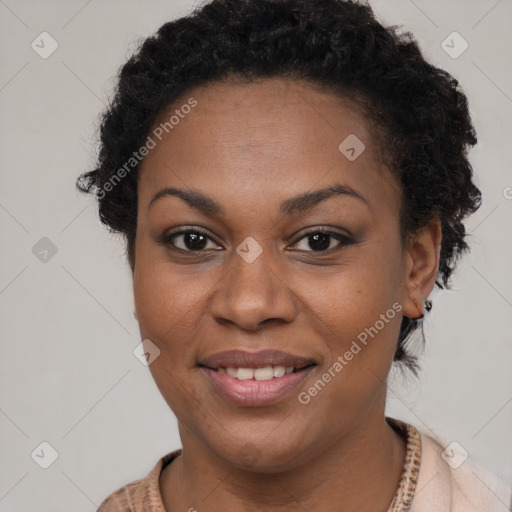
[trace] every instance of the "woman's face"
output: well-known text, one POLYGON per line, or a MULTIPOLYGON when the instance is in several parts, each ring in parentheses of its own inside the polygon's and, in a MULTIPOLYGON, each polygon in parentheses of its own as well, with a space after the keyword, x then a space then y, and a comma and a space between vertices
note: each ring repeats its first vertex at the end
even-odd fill
POLYGON ((353 105, 302 83, 273 79, 251 84, 213 84, 192 90, 161 118, 165 122, 175 113, 173 124, 151 136, 156 143, 144 159, 138 186, 138 216, 134 278, 135 303, 142 339, 149 339, 161 352, 149 366, 158 388, 178 419, 183 446, 192 445, 227 462, 261 471, 288 468, 346 439, 355 428, 383 420, 386 380, 397 344, 402 315, 421 316, 412 289, 418 285, 412 253, 402 249, 399 236, 400 191, 391 173, 377 161, 375 144, 366 121, 353 105), (179 189, 184 192, 164 194, 152 201, 153 197, 165 188, 179 189), (181 109, 186 103, 195 107, 181 109))

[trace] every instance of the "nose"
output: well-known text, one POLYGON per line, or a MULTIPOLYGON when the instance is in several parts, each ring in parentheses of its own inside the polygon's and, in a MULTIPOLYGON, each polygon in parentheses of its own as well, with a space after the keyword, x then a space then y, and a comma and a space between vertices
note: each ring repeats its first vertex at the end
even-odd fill
POLYGON ((270 249, 266 248, 254 261, 248 262, 233 251, 232 267, 223 279, 219 288, 212 297, 211 308, 212 315, 217 322, 225 324, 234 324, 247 331, 256 331, 271 323, 289 323, 293 321, 297 313, 296 305, 293 299, 293 293, 286 283, 285 278, 279 271, 276 259, 270 249))

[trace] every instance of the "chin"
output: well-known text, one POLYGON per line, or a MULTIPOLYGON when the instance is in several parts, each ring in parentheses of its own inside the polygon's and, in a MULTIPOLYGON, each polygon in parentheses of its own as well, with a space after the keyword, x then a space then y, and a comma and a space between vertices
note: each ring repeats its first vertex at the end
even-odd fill
MULTIPOLYGON (((279 473, 293 468, 298 462, 298 456, 303 453, 304 447, 296 443, 289 441, 286 445, 274 439, 262 439, 258 440, 253 438, 245 441, 242 439, 235 443, 232 438, 229 447, 210 445, 215 454, 229 464, 241 469, 257 473, 279 473)), ((281 436, 282 441, 288 438, 285 436, 281 436)))

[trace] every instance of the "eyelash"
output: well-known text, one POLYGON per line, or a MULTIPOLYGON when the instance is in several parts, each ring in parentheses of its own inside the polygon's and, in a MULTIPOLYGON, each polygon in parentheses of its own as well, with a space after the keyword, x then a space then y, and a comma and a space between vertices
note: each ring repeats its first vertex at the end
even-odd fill
MULTIPOLYGON (((310 251, 300 251, 305 252, 323 254, 329 254, 333 252, 355 243, 353 239, 346 235, 323 228, 313 228, 303 233, 302 236, 295 241, 291 246, 296 246, 301 241, 309 236, 316 234, 321 234, 328 235, 340 242, 338 246, 321 251, 308 250, 310 251)), ((175 247, 171 240, 181 235, 192 233, 201 235, 211 241, 216 242, 205 232, 196 228, 191 229, 182 230, 178 232, 164 234, 158 241, 160 243, 176 251, 183 253, 200 254, 209 250, 207 249, 195 250, 187 250, 175 247)))

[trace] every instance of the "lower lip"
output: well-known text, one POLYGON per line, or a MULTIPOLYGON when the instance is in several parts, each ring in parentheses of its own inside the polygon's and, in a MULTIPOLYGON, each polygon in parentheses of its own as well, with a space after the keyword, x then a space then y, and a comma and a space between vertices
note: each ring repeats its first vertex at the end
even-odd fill
POLYGON ((303 382, 316 366, 311 366, 296 373, 286 374, 281 377, 275 377, 269 380, 259 381, 253 379, 247 380, 240 380, 229 376, 228 374, 220 373, 212 369, 203 367, 201 368, 207 376, 217 392, 235 404, 243 406, 255 407, 274 403, 280 400, 302 384, 303 382))

